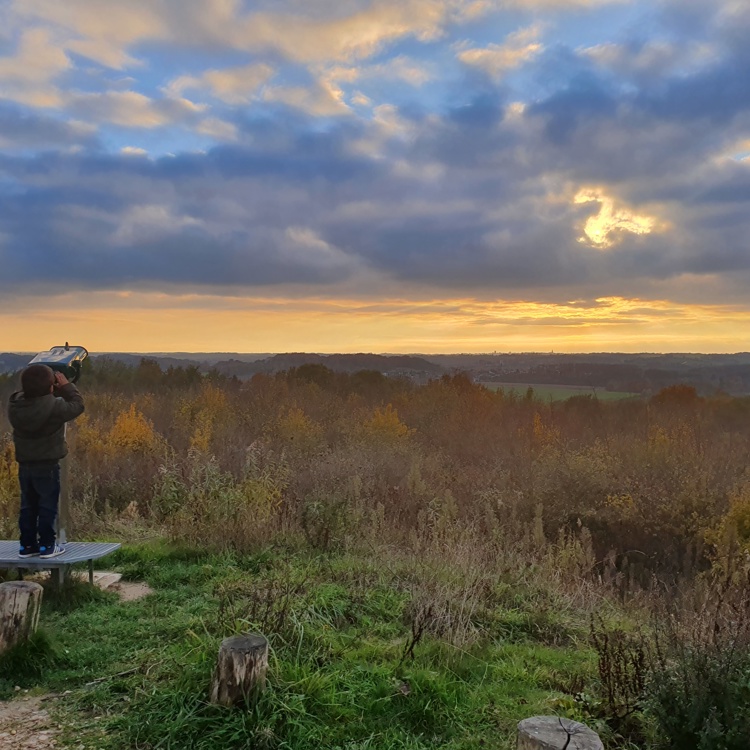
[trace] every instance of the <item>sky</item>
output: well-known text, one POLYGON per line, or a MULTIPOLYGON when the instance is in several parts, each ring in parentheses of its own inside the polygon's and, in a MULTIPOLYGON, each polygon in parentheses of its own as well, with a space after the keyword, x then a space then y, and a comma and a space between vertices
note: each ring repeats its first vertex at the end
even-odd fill
POLYGON ((750 4, 744 0, 130 0, 0 0, 0 350, 38 351, 68 340, 96 351, 316 351, 320 352, 665 351, 728 352, 750 350, 750 4))

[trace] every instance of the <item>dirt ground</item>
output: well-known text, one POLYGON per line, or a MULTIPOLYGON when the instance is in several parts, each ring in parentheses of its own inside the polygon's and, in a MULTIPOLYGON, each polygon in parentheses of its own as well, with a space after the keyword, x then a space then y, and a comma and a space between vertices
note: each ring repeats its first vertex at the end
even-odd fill
POLYGON ((116 592, 123 602, 134 601, 144 597, 153 592, 152 589, 146 584, 142 582, 121 581, 112 585, 109 589, 116 592))
MULTIPOLYGON (((122 581, 122 577, 119 573, 115 573, 108 571, 94 571, 94 585, 103 590, 115 591, 123 602, 134 601, 139 599, 152 593, 152 589, 146 584, 142 582, 122 581)), ((80 580, 84 581, 88 581, 88 574, 80 571, 77 575, 80 580)))
MULTIPOLYGON (((60 727, 54 723, 45 707, 55 696, 28 696, 19 691, 16 699, 6 702, 0 701, 0 750, 60 750, 63 746, 59 744, 60 727)), ((136 600, 153 593, 146 583, 121 581, 119 574, 98 571, 95 575, 95 584, 101 588, 115 591, 123 602, 136 600)))
POLYGON ((14 700, 0 703, 0 750, 51 750, 58 747, 58 741, 59 727, 53 723, 45 707, 46 698, 37 696, 33 697, 22 696, 14 700))

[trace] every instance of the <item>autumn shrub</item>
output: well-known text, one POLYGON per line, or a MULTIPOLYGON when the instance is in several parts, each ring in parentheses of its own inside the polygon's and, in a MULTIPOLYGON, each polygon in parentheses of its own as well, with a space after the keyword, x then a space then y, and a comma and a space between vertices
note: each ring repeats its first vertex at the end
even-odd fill
POLYGON ((388 403, 385 407, 376 409, 372 416, 361 425, 361 433, 363 441, 383 445, 391 445, 398 444, 407 440, 414 434, 415 430, 409 427, 399 418, 397 410, 393 408, 392 404, 388 403))
POLYGON ((701 750, 739 750, 750 746, 750 613, 749 568, 743 563, 740 578, 722 573, 708 575, 657 614, 655 626, 655 655, 647 691, 647 704, 667 747, 675 750, 689 747, 701 750))
POLYGON ((205 458, 194 452, 189 455, 188 471, 184 472, 176 465, 164 465, 161 469, 154 495, 154 503, 164 517, 171 538, 182 543, 219 550, 233 549, 245 551, 268 539, 274 530, 287 478, 283 463, 270 466, 261 464, 254 455, 249 455, 243 475, 238 478, 220 468, 214 458, 205 458))
POLYGON ((319 490, 312 492, 304 498, 299 518, 300 523, 306 539, 313 548, 324 551, 330 551, 334 546, 339 547, 342 543, 347 530, 350 525, 350 497, 343 491, 326 492, 319 490))
POLYGON ((13 447, 9 435, 0 436, 0 533, 4 539, 16 538, 18 531, 17 525, 20 501, 20 491, 17 478, 17 466, 14 459, 13 447))
POLYGON ((590 696, 581 696, 580 700, 588 712, 604 722, 615 735, 640 744, 645 740, 644 714, 647 682, 653 662, 650 641, 644 633, 637 630, 633 632, 606 623, 601 616, 595 615, 591 617, 590 632, 590 642, 596 653, 598 678, 597 694, 593 701, 590 696))
POLYGON ((275 439, 287 451, 298 455, 310 456, 322 452, 324 445, 324 432, 322 426, 309 417, 300 407, 290 407, 275 420, 270 429, 271 433, 275 439))
POLYGON ((145 454, 154 452, 158 449, 160 441, 158 436, 154 429, 153 425, 133 403, 128 409, 118 414, 114 424, 107 436, 106 446, 111 453, 120 455, 135 454, 145 454))
POLYGON ((281 563, 250 578, 245 574, 225 579, 216 585, 213 593, 219 606, 215 625, 219 633, 253 632, 266 633, 277 639, 287 639, 292 633, 295 623, 294 619, 295 607, 299 607, 299 599, 304 597, 308 582, 304 569, 281 563))
POLYGON ((532 479, 525 486, 520 483, 519 490, 543 506, 546 532, 581 521, 591 530, 597 555, 601 561, 613 549, 624 555, 632 552, 652 570, 689 571, 701 567, 700 550, 705 532, 722 513, 742 465, 742 455, 728 456, 721 447, 696 437, 695 431, 679 421, 668 425, 652 425, 639 435, 607 435, 589 445, 571 444, 561 440, 537 450, 530 470, 532 479))
MULTIPOLYGON (((293 513, 309 543, 319 549, 326 549, 369 536, 368 522, 374 509, 378 508, 387 521, 389 536, 394 539, 398 536, 402 520, 394 510, 394 497, 402 499, 397 486, 409 456, 405 454, 394 455, 387 447, 372 444, 362 445, 346 442, 315 457, 315 461, 302 466, 293 465, 287 499, 289 510, 293 513)), ((406 511, 408 502, 398 509, 406 511)))
POLYGON ((592 694, 578 695, 579 708, 595 720, 604 722, 614 735, 639 746, 657 746, 671 749, 696 748, 700 750, 737 750, 750 746, 750 596, 748 590, 750 568, 745 561, 739 560, 733 575, 717 569, 672 592, 656 591, 650 602, 651 619, 643 619, 641 627, 624 629, 595 615, 591 623, 591 642, 596 652, 599 679, 592 694))
POLYGON ((689 747, 699 750, 744 750, 750 746, 750 654, 746 650, 740 651, 721 652, 715 649, 683 647, 673 661, 664 663, 654 676, 650 691, 649 708, 656 721, 666 747, 678 750, 689 747))
POLYGON ((490 598, 492 587, 491 565, 474 566, 470 571, 449 564, 456 558, 444 558, 440 561, 428 556, 431 563, 429 569, 423 564, 419 566, 413 580, 408 583, 409 601, 404 614, 412 635, 404 646, 403 658, 414 656, 414 650, 423 636, 429 634, 459 648, 465 648, 489 636, 482 620, 490 598))
POLYGON ((738 559, 747 558, 750 553, 750 480, 743 479, 729 494, 727 512, 718 519, 714 528, 707 529, 705 539, 709 547, 714 570, 730 575, 737 573, 741 574, 742 568, 736 564, 738 559))
MULTIPOLYGON (((134 508, 144 510, 149 507, 154 475, 169 450, 167 442, 144 412, 149 406, 150 399, 144 398, 137 403, 124 404, 110 395, 101 404, 102 410, 92 408, 68 429, 68 440, 73 456, 71 463, 72 493, 75 502, 85 502, 90 512, 106 515, 126 511, 132 514, 134 508)), ((78 532, 87 528, 86 517, 79 513, 78 532)))
POLYGON ((174 417, 174 424, 177 428, 173 433, 177 443, 182 439, 182 448, 210 455, 215 447, 220 429, 230 419, 232 411, 228 396, 223 390, 210 382, 206 382, 200 390, 178 400, 174 417))

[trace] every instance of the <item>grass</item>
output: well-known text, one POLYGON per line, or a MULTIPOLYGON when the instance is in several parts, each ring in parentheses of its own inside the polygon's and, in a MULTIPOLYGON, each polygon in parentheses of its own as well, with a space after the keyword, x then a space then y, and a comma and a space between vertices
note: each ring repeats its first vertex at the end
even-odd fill
POLYGON ((512 392, 519 396, 524 396, 529 388, 533 389, 535 398, 545 401, 562 401, 574 396, 593 395, 598 399, 603 401, 620 400, 630 398, 637 398, 639 394, 627 392, 608 391, 602 388, 590 386, 543 384, 532 384, 488 382, 480 384, 491 390, 502 390, 508 393, 512 392))
POLYGON ((84 584, 76 584, 61 598, 46 596, 42 614, 43 632, 25 651, 0 666, 0 690, 6 699, 16 686, 60 693, 71 691, 59 704, 67 742, 86 748, 210 750, 227 747, 363 750, 367 748, 514 748, 515 722, 532 715, 557 711, 567 694, 592 681, 593 655, 585 645, 585 623, 565 608, 546 607, 540 615, 535 598, 520 591, 512 598, 491 595, 474 615, 476 639, 458 646, 428 633, 415 646, 413 659, 402 659, 411 632, 409 588, 401 574, 379 568, 372 560, 349 555, 315 556, 278 550, 247 557, 205 554, 158 545, 125 548, 114 557, 113 566, 128 577, 144 579, 156 592, 141 601, 122 603, 112 594, 89 594, 84 584), (269 628, 265 632, 272 646, 268 688, 254 708, 229 710, 207 704, 208 685, 221 639, 236 632, 269 628))

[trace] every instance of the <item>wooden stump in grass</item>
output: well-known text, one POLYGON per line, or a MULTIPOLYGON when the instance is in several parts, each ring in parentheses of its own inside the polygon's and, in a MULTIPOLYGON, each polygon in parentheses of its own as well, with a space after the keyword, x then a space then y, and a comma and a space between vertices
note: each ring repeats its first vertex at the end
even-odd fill
POLYGON ((262 635, 254 634, 232 636, 224 640, 221 645, 210 691, 210 699, 212 703, 228 706, 239 705, 255 699, 264 690, 268 663, 268 641, 262 635))
POLYGON ((37 628, 43 592, 43 587, 38 583, 22 581, 0 583, 0 654, 9 649, 28 640, 35 632, 37 628))
POLYGON ((583 724, 567 719, 556 717, 534 717, 520 722, 518 728, 517 750, 603 750, 603 745, 597 734, 583 724))

